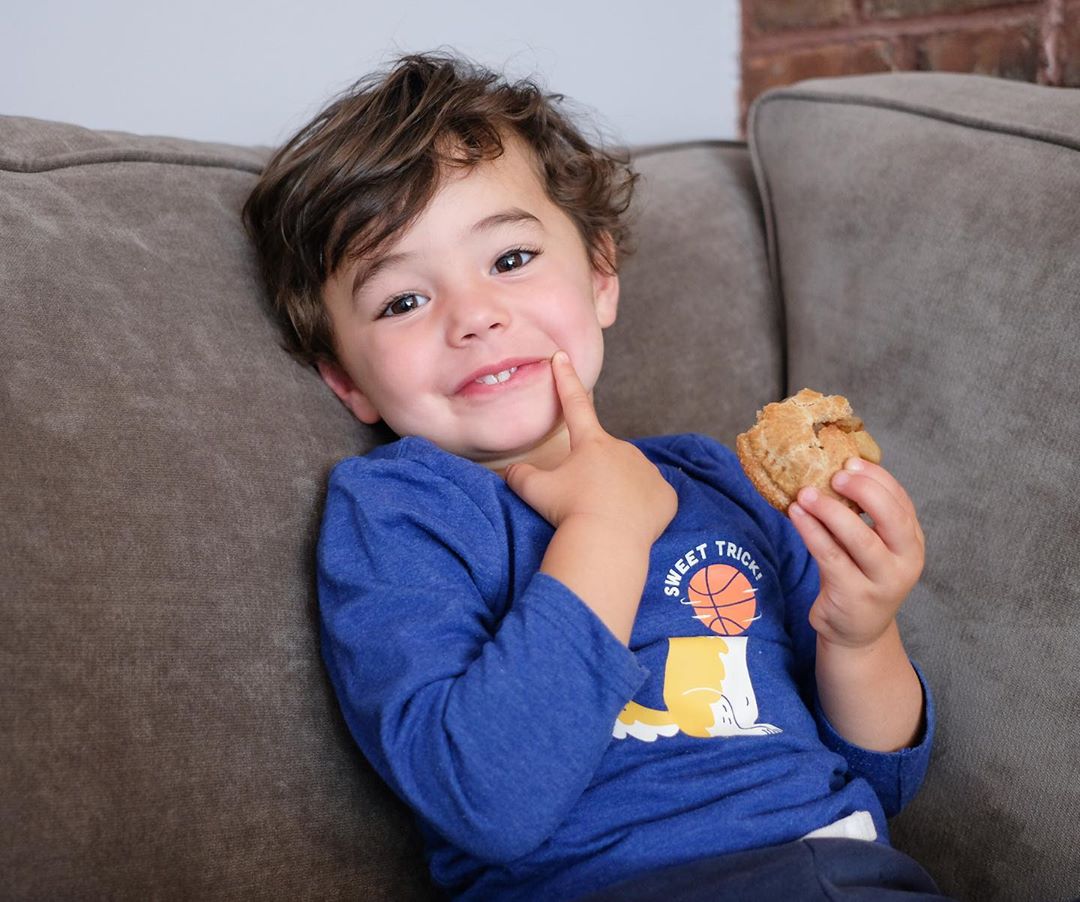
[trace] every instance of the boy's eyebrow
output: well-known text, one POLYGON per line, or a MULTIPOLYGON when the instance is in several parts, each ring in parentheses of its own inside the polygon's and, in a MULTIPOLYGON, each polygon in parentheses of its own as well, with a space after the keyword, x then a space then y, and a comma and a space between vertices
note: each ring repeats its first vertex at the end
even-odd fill
POLYGON ((543 225, 538 217, 520 208, 514 207, 483 218, 473 225, 471 231, 476 232, 482 232, 502 225, 523 222, 529 222, 543 225))
POLYGON ((354 274, 350 290, 350 295, 355 302, 357 293, 364 282, 370 280, 381 270, 393 264, 409 258, 412 254, 405 252, 397 252, 384 255, 370 261, 366 265, 362 264, 358 266, 354 274))

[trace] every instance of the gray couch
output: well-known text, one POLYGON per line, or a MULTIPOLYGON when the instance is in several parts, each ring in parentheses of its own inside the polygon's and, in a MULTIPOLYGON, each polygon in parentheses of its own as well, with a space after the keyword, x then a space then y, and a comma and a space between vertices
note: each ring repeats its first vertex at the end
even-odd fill
MULTIPOLYGON (((238 214, 267 150, 101 132, 38 120, 0 118, 0 897, 15 899, 425 899, 431 896, 411 822, 351 744, 319 661, 312 559, 325 476, 333 462, 385 438, 353 421, 314 375, 286 357, 265 309, 238 214)), ((624 265, 624 301, 597 396, 601 417, 617 435, 698 430, 730 443, 762 404, 805 385, 850 396, 919 506, 929 543, 925 576, 901 615, 908 646, 935 688, 941 727, 924 791, 892 825, 894 842, 920 860, 948 892, 964 900, 1063 900, 1080 894, 1080 492, 1075 465, 1080 436, 1080 92, 948 75, 888 75, 809 82, 769 94, 753 110, 749 142, 654 147, 639 152, 638 253, 624 265)))

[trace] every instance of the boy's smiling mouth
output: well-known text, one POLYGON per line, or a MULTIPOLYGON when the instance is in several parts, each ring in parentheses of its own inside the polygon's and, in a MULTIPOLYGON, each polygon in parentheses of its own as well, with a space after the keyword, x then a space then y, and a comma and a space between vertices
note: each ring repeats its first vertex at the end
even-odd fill
POLYGON ((469 397, 486 395, 495 392, 508 383, 517 383, 539 372, 543 365, 549 364, 548 358, 532 358, 507 359, 475 371, 465 378, 455 390, 454 395, 469 397))
POLYGON ((515 366, 494 375, 490 374, 481 377, 475 380, 477 382, 490 385, 507 381, 519 368, 515 366))

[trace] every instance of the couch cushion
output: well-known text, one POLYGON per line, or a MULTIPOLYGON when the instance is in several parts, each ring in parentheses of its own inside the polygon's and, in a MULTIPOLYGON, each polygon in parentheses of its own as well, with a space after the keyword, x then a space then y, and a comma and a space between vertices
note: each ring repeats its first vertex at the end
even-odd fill
POLYGON ((642 149, 633 162, 642 176, 633 212, 637 249, 622 268, 619 319, 607 332, 604 373, 596 393, 598 413, 613 434, 633 436, 690 431, 706 433, 732 445, 735 434, 754 422, 756 409, 775 399, 783 380, 779 310, 772 298, 765 252, 761 209, 745 145, 718 142, 642 149))
POLYGON ((1080 489, 1077 482, 1080 287, 1080 93, 971 76, 908 74, 811 81, 766 95, 752 111, 751 142, 768 217, 773 273, 782 293, 789 355, 788 390, 805 386, 848 394, 884 450, 885 461, 914 496, 928 537, 925 576, 900 615, 908 646, 936 690, 941 723, 936 752, 923 793, 894 823, 894 838, 960 899, 1070 899, 1080 887, 1080 774, 1075 723, 1080 712, 1080 489))
MULTIPOLYGON (((334 462, 385 437, 354 422, 314 374, 287 357, 263 305, 238 211, 266 157, 265 150, 100 132, 28 119, 0 118, 0 398, 3 432, 0 442, 0 702, 4 723, 0 791, 0 884, 3 896, 23 898, 426 898, 430 892, 410 820, 355 751, 319 662, 312 560, 326 474, 334 462)), ((759 210, 745 146, 698 145, 653 149, 641 155, 640 254, 625 269, 620 323, 610 332, 607 373, 597 395, 612 431, 631 433, 694 427, 726 438, 779 388, 779 360, 759 210), (733 377, 724 361, 740 362, 733 377)))
POLYGON ((352 748, 319 662, 310 559, 324 476, 332 462, 363 444, 365 436, 314 376, 287 358, 257 298, 252 257, 237 213, 266 155, 258 150, 95 132, 55 123, 0 118, 0 281, 0 402, 3 406, 0 479, 0 653, 5 746, 0 777, 3 896, 22 898, 327 898, 349 887, 375 898, 424 897, 426 881, 410 823, 352 748))

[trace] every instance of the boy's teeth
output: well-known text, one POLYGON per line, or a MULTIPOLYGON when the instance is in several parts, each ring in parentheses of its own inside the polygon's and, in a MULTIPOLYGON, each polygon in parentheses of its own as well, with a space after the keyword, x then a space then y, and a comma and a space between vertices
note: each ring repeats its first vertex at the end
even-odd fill
POLYGON ((475 381, 482 384, 491 385, 507 381, 513 373, 515 373, 519 367, 515 366, 495 374, 489 374, 476 379, 475 381))

